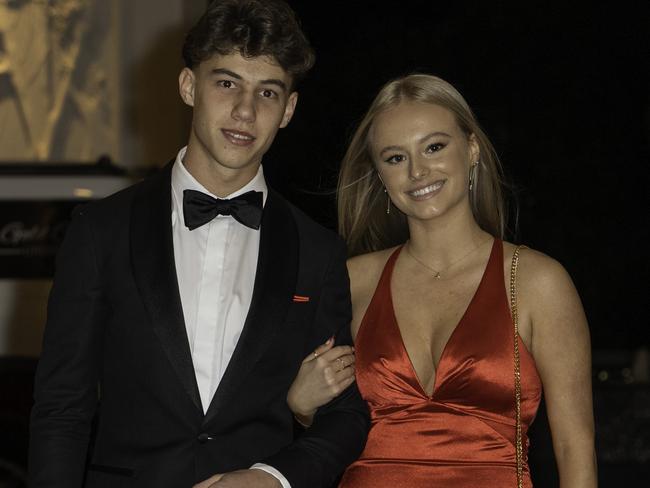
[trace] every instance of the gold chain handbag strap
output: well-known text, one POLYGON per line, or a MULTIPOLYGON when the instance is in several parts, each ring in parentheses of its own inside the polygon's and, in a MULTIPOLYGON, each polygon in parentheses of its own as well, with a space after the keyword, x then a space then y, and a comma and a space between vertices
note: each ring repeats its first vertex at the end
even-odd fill
POLYGON ((516 280, 517 271, 519 260, 519 251, 526 246, 517 246, 514 252, 511 265, 510 284, 510 301, 512 318, 514 326, 514 368, 515 390, 515 405, 516 437, 515 441, 516 453, 517 483, 517 488, 523 488, 523 453, 522 438, 521 415, 521 379, 520 370, 519 337, 516 280))

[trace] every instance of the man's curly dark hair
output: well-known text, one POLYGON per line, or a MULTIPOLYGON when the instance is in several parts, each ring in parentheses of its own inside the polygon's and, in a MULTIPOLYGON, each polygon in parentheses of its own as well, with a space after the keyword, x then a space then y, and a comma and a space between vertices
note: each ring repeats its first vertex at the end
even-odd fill
POLYGON ((292 76, 294 87, 314 64, 315 54, 301 28, 296 15, 284 0, 213 0, 203 15, 187 34, 182 51, 185 64, 188 68, 192 69, 215 54, 226 55, 237 52, 244 57, 270 56, 287 72, 292 76))

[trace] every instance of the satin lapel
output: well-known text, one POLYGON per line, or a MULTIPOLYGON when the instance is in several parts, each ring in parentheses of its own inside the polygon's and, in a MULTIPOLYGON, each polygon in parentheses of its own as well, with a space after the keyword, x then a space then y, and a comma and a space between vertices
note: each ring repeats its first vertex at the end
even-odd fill
POLYGON ((229 401, 235 389, 240 385, 270 344, 285 320, 295 289, 298 261, 298 236, 294 218, 288 205, 276 192, 270 191, 265 205, 262 219, 259 254, 252 300, 240 338, 233 354, 204 419, 205 425, 218 414, 220 407, 229 401))
POLYGON ((142 185, 133 205, 131 227, 131 258, 135 279, 143 301, 150 316, 153 328, 162 346, 186 391, 202 414, 201 403, 184 322, 174 260, 171 215, 171 163, 159 174, 145 181, 142 185))

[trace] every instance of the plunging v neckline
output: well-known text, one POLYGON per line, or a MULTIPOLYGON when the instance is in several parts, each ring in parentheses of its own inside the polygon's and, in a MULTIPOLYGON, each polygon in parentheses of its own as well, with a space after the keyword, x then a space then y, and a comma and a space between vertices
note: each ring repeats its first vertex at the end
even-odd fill
MULTIPOLYGON (((393 302, 392 285, 392 277, 395 264, 403 248, 403 244, 397 251, 387 277, 388 283, 388 300, 392 319, 392 323, 398 336, 401 350, 405 357, 422 395, 429 399, 433 399, 439 386, 439 374, 443 361, 446 357, 449 346, 464 322, 469 310, 470 310, 475 302, 479 292, 484 285, 489 267, 494 255, 498 239, 494 238, 491 250, 483 271, 480 281, 462 315, 454 327, 442 350, 433 374, 434 380, 433 386, 431 394, 427 393, 419 376, 414 366, 405 344, 396 314, 393 302)), ((431 360, 433 363, 433 356, 431 360)))

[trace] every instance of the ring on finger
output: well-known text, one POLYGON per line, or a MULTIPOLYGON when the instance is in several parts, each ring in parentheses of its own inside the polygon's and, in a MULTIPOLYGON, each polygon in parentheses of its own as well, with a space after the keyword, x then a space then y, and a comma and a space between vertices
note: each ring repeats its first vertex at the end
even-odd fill
POLYGON ((337 358, 337 360, 336 360, 339 365, 339 367, 338 371, 342 371, 346 366, 343 361, 342 358, 337 358))

